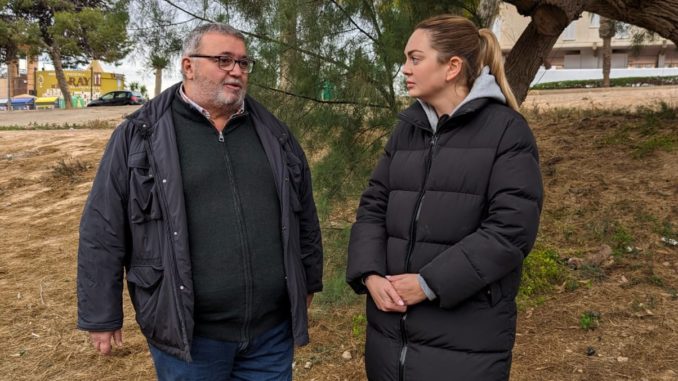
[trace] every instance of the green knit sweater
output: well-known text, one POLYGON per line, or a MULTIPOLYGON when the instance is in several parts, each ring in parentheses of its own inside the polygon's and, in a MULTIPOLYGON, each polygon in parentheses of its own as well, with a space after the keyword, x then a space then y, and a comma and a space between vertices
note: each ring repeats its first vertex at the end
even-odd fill
POLYGON ((195 299, 195 335, 219 340, 234 341, 245 341, 289 318, 289 305, 286 288, 280 222, 280 205, 271 168, 250 118, 247 114, 232 119, 223 130, 223 142, 219 137, 219 132, 202 114, 177 96, 172 105, 173 117, 180 160, 187 217, 195 299))

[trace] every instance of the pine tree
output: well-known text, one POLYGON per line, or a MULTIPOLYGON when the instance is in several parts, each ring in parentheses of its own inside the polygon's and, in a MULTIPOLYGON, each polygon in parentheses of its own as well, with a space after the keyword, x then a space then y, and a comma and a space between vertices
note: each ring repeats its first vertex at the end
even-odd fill
POLYGON ((20 0, 6 0, 6 12, 37 26, 41 48, 50 56, 55 69, 57 80, 67 108, 72 108, 70 93, 64 74, 64 63, 74 65, 95 59, 107 62, 115 62, 125 57, 129 51, 130 43, 127 38, 126 29, 128 17, 126 0, 79 0, 75 1, 55 0, 26 1, 20 0))

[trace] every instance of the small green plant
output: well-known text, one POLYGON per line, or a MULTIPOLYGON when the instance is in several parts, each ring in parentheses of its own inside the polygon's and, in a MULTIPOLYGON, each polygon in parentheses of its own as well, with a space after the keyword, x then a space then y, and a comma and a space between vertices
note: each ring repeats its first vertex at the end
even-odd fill
POLYGON ((658 275, 653 273, 653 274, 647 276, 647 281, 648 283, 658 287, 664 287, 665 285, 664 279, 662 278, 658 275))
POLYGON ((619 224, 614 223, 612 229, 612 237, 611 237, 613 244, 613 255, 620 256, 627 252, 629 247, 631 246, 634 240, 632 236, 624 227, 619 224))
POLYGON ((360 297, 356 295, 346 282, 344 272, 336 273, 336 274, 324 277, 323 283, 324 283, 323 291, 317 295, 317 303, 321 305, 325 305, 344 306, 358 303, 360 301, 360 297))
POLYGON ((670 136, 654 136, 650 138, 639 143, 636 147, 633 152, 633 157, 637 159, 645 157, 659 150, 670 152, 676 149, 678 145, 678 139, 674 137, 670 136))
POLYGON ((581 267, 580 271, 583 278, 590 279, 596 281, 601 281, 603 280, 608 276, 604 269, 598 266, 590 265, 586 264, 581 267))
POLYGON ((580 328, 587 331, 596 329, 599 325, 600 313, 595 311, 587 311, 582 313, 579 320, 579 324, 580 328))
POLYGON ((565 290, 569 292, 572 292, 579 288, 580 285, 578 281, 574 279, 568 279, 565 283, 565 290))
POLYGON ((352 333, 354 338, 359 339, 364 337, 366 328, 367 320, 365 315, 361 313, 353 316, 352 319, 352 333))
POLYGON ((555 285, 562 284, 567 278, 565 267, 561 264, 558 254, 553 250, 538 250, 532 251, 524 261, 521 283, 518 296, 518 303, 521 305, 532 305, 539 302, 538 296, 545 294, 552 290, 555 285))

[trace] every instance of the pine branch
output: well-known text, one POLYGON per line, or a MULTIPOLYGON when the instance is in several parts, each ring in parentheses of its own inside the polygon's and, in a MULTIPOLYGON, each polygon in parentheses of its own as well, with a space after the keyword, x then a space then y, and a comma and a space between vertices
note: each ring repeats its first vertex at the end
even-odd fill
POLYGON ((182 21, 175 23, 164 24, 160 25, 156 25, 148 27, 130 28, 126 29, 129 31, 141 31, 145 30, 163 28, 168 27, 175 26, 191 22, 195 20, 196 20, 196 18, 192 18, 184 21, 182 21))
POLYGON ((368 38, 374 43, 379 46, 379 42, 372 36, 366 31, 359 26, 352 18, 348 12, 336 1, 335 0, 331 0, 331 1, 336 7, 340 9, 343 14, 348 18, 349 22, 353 25, 368 38))
MULTIPOLYGON (((345 63, 331 59, 331 58, 323 56, 319 54, 302 48, 298 46, 294 46, 273 38, 255 33, 242 30, 240 32, 248 36, 256 38, 261 40, 278 44, 288 49, 292 49, 312 57, 331 63, 348 70, 350 68, 345 63)), ((165 2, 179 10, 197 19, 212 23, 216 21, 201 16, 194 13, 175 4, 169 0, 164 0, 165 2)))

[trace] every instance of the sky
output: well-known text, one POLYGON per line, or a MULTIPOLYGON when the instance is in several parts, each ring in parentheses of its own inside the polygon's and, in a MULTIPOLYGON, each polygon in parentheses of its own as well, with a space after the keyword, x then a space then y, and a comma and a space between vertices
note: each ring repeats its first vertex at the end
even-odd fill
MULTIPOLYGON (((152 97, 155 92, 155 77, 153 69, 145 66, 141 60, 137 60, 130 54, 125 60, 121 61, 121 65, 117 66, 105 63, 101 63, 103 69, 108 72, 123 74, 125 75, 125 83, 127 87, 134 81, 146 86, 149 96, 152 97)), ((174 64, 169 70, 164 70, 162 81, 162 90, 170 87, 177 82, 181 81, 181 76, 178 68, 178 64, 174 64)))

